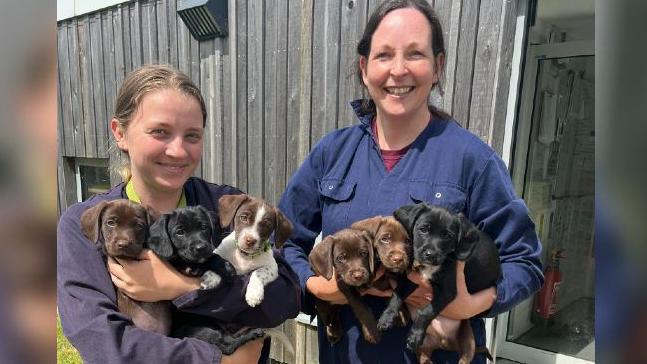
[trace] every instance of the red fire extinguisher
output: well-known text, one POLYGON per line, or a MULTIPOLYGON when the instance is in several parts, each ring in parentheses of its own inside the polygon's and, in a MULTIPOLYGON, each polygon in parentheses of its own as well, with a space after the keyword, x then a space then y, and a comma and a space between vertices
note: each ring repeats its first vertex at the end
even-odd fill
POLYGON ((563 249, 551 251, 550 262, 545 272, 545 281, 537 296, 535 311, 539 318, 548 321, 555 313, 557 305, 557 297, 560 286, 561 285, 562 275, 559 269, 559 260, 564 258, 563 249))

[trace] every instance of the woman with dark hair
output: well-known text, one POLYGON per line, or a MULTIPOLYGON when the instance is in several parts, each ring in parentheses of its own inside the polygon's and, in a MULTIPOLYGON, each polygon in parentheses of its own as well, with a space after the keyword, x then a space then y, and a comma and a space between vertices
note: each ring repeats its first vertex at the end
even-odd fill
MULTIPOLYGON (((379 5, 370 18, 358 47, 358 75, 370 98, 351 102, 360 124, 331 132, 319 141, 289 183, 279 205, 296 227, 291 241, 285 244, 284 255, 299 276, 304 295, 304 311, 314 315, 313 296, 337 304, 346 303, 335 281, 314 275, 307 258, 319 233, 325 237, 351 225, 355 221, 378 215, 390 215, 399 207, 420 202, 443 206, 463 214, 496 241, 504 273, 496 286, 473 294, 467 292, 462 272, 463 264, 458 262, 458 296, 441 314, 440 320, 471 319, 477 346, 485 346, 484 319, 472 317, 491 317, 510 309, 539 289, 543 281, 540 259, 541 246, 524 202, 516 196, 506 166, 492 149, 446 114, 428 103, 429 96, 441 78, 445 56, 443 34, 439 20, 427 2, 419 0, 387 0, 379 5)), ((410 327, 395 328, 383 333, 380 344, 372 345, 364 341, 358 322, 347 305, 340 310, 345 335, 334 345, 328 344, 323 327, 319 325, 320 363, 405 363, 417 361, 414 353, 407 350, 405 341, 410 327)), ((384 293, 374 292, 363 297, 377 316, 387 306, 384 293)), ((421 308, 429 302, 430 290, 422 285, 406 303, 421 308)), ((457 354, 437 350, 432 357, 434 362, 457 362, 457 354)), ((486 357, 477 354, 474 361, 483 364, 486 357)), ((410 280, 420 284, 420 277, 412 273, 410 280)))

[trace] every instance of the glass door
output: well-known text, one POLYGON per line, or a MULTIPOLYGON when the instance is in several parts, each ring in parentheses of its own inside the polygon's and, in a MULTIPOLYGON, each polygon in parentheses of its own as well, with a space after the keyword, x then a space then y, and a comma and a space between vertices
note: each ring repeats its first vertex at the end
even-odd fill
POLYGON ((528 205, 543 247, 542 261, 544 266, 546 282, 539 292, 502 317, 497 326, 497 356, 524 363, 587 363, 595 361, 594 332, 594 160, 594 58, 591 45, 587 43, 568 44, 562 43, 554 45, 530 46, 515 143, 512 170, 515 186, 528 205))

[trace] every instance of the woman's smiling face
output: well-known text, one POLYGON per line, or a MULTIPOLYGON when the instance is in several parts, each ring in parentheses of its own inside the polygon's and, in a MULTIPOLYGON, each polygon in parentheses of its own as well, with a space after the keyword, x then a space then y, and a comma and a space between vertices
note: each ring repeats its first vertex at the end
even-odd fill
POLYGON ((120 148, 128 153, 130 158, 133 182, 138 186, 153 191, 174 193, 178 191, 193 173, 201 158, 203 145, 203 118, 200 105, 197 99, 174 89, 160 89, 144 95, 125 132, 118 131, 117 141, 120 148))
POLYGON ((382 20, 373 34, 368 58, 360 57, 360 67, 362 71, 362 79, 376 105, 378 116, 391 118, 406 117, 411 117, 421 112, 426 112, 428 108, 428 97, 434 84, 438 81, 440 68, 443 60, 434 57, 431 42, 432 38, 430 24, 426 17, 419 11, 413 8, 402 8, 390 12, 382 20))

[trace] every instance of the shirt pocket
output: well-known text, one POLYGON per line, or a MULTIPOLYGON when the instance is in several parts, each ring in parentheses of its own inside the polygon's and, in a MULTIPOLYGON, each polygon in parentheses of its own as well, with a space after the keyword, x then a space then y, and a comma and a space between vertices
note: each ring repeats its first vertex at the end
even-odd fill
POLYGON ((330 231, 327 229, 337 226, 348 226, 348 222, 350 206, 352 201, 357 183, 353 181, 347 181, 342 179, 328 178, 323 178, 319 185, 319 193, 321 197, 322 205, 322 220, 323 224, 328 226, 322 226, 324 231, 330 231))
POLYGON ((409 196, 413 203, 426 202, 429 204, 444 207, 455 213, 463 212, 466 205, 466 195, 463 189, 459 186, 450 183, 419 181, 410 181, 409 186, 409 196))

